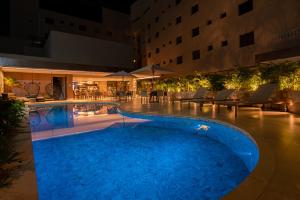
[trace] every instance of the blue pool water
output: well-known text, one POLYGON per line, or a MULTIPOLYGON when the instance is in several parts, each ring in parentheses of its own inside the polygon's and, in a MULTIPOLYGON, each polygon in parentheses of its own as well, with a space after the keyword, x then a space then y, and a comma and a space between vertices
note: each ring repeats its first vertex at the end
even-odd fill
MULTIPOLYGON (((258 159, 258 151, 256 145, 251 138, 238 130, 218 123, 185 118, 146 116, 134 114, 124 113, 125 117, 122 122, 119 121, 101 130, 61 137, 57 137, 38 140, 33 142, 35 166, 37 176, 39 196, 40 200, 51 200, 112 199, 219 199, 230 192, 242 182, 254 168, 258 159), (147 121, 125 122, 133 118, 143 119, 147 121)), ((40 108, 35 109, 31 116, 32 134, 39 134, 43 128, 38 128, 44 117, 49 119, 49 129, 56 130, 75 127, 76 123, 69 123, 70 119, 74 121, 78 113, 75 105, 69 105, 68 109, 64 106, 40 108), (47 115, 54 108, 56 113, 47 115)), ((108 117, 112 108, 101 105, 101 109, 107 110, 108 117)), ((95 117, 97 111, 89 117, 95 117)), ((92 106, 92 110, 100 107, 92 106)))

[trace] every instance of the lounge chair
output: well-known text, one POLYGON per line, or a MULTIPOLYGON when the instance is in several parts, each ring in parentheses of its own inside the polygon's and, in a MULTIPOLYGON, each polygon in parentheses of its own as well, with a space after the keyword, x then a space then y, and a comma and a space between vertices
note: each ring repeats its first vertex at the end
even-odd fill
POLYGON ((215 102, 218 106, 223 105, 230 107, 234 106, 235 108, 235 117, 237 117, 238 107, 241 106, 245 106, 262 105, 262 109, 264 109, 265 105, 270 103, 281 104, 285 102, 281 100, 279 101, 278 102, 275 98, 276 93, 278 88, 278 85, 276 84, 268 84, 261 86, 258 90, 253 93, 248 99, 244 101, 240 101, 239 99, 234 99, 230 100, 218 101, 215 102))
MULTIPOLYGON (((217 102, 223 102, 228 100, 232 100, 236 93, 236 90, 230 89, 225 89, 216 93, 215 97, 211 98, 197 99, 190 102, 199 103, 200 110, 202 110, 204 102, 205 103, 210 103, 215 104, 217 102)), ((219 107, 218 108, 219 110, 219 107)))
POLYGON ((207 98, 208 90, 203 88, 199 89, 197 91, 192 97, 188 98, 182 98, 178 101, 180 101, 180 103, 188 102, 190 104, 191 101, 196 100, 200 100, 205 99, 207 98))
POLYGON ((173 102, 177 101, 181 102, 180 101, 185 99, 189 99, 193 98, 193 97, 195 94, 195 92, 191 92, 187 91, 189 92, 179 92, 174 94, 172 100, 173 102))

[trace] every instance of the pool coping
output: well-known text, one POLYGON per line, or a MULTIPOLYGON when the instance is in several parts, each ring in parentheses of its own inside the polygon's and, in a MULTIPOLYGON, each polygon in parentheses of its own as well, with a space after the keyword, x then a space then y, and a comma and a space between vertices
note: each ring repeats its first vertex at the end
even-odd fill
POLYGON ((122 110, 128 113, 132 113, 144 115, 155 116, 175 117, 189 119, 200 120, 217 123, 233 128, 249 136, 249 139, 252 139, 258 147, 259 153, 259 159, 257 165, 250 175, 238 186, 232 191, 222 199, 229 200, 239 200, 241 199, 246 200, 250 200, 259 199, 262 194, 263 194, 264 190, 270 181, 274 173, 275 166, 275 161, 274 156, 272 152, 271 146, 260 137, 258 135, 252 134, 251 135, 252 131, 247 130, 232 123, 210 118, 204 117, 195 117, 183 115, 175 115, 177 114, 169 115, 165 115, 157 113, 154 114, 145 112, 133 112, 121 108, 124 103, 120 102, 114 102, 92 101, 81 102, 75 101, 69 101, 67 102, 63 101, 61 102, 43 103, 27 104, 28 107, 51 106, 69 104, 86 104, 84 103, 92 104, 97 103, 115 105, 119 107, 122 110))

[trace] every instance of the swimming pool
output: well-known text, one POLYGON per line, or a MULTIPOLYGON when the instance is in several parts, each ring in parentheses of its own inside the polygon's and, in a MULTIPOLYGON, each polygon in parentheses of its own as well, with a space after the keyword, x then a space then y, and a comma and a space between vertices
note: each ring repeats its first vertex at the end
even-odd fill
POLYGON ((245 133, 238 129, 220 123, 196 119, 161 116, 155 116, 127 113, 120 114, 114 105, 100 104, 68 104, 58 106, 36 107, 32 108, 30 114, 35 164, 38 185, 39 199, 70 199, 75 200, 80 199, 219 199, 237 187, 251 172, 257 164, 259 153, 255 142, 245 133))

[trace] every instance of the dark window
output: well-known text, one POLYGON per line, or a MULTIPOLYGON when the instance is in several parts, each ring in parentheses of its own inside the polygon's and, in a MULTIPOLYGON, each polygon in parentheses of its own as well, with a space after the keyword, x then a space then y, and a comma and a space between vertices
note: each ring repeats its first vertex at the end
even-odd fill
POLYGON ((170 58, 169 63, 172 63, 174 61, 171 59, 170 58))
POLYGON ((157 54, 160 53, 160 49, 158 48, 156 48, 156 52, 157 54))
POLYGON ((253 45, 255 43, 255 39, 254 32, 250 32, 242 35, 240 35, 240 47, 244 47, 246 46, 253 45))
POLYGON ((166 64, 166 61, 163 61, 163 64, 166 64))
POLYGON ((239 15, 242 15, 249 12, 253 10, 253 0, 247 0, 247 1, 239 5, 239 15))
POLYGON ((62 20, 60 20, 60 24, 64 24, 66 23, 62 20))
POLYGON ((183 57, 182 56, 178 56, 176 59, 176 63, 178 64, 182 64, 183 62, 183 57))
POLYGON ((228 41, 226 40, 221 42, 221 46, 224 47, 228 46, 228 41))
POLYGON ((172 43, 172 41, 169 41, 170 46, 172 43))
POLYGON ((194 60, 200 59, 200 50, 196 50, 192 52, 193 61, 194 60))
POLYGON ((155 37, 158 38, 159 36, 159 32, 156 32, 155 37))
POLYGON ((98 34, 99 32, 99 30, 95 28, 94 31, 95 34, 98 34))
POLYGON ((53 25, 55 22, 56 21, 52 18, 50 18, 46 17, 45 19, 45 23, 51 25, 53 25))
POLYGON ((81 31, 86 31, 87 30, 86 26, 82 25, 79 25, 79 28, 77 28, 81 31))
POLYGON ((197 28, 193 28, 192 31, 192 37, 195 37, 199 35, 200 33, 199 27, 195 27, 197 28))
POLYGON ((164 27, 163 27, 162 31, 163 29, 163 31, 167 29, 164 27))
POLYGON ((151 24, 148 24, 147 27, 149 29, 151 29, 151 24))
POLYGON ((191 11, 191 15, 195 14, 197 11, 198 13, 199 7, 197 3, 196 5, 192 6, 191 11))
POLYGON ((113 34, 112 31, 106 31, 106 35, 112 37, 113 34))
POLYGON ((156 23, 159 22, 159 17, 156 17, 155 20, 156 23))
POLYGON ((166 47, 166 45, 164 44, 161 46, 166 47))
POLYGON ((207 25, 211 25, 212 24, 212 20, 208 20, 207 23, 207 25))
POLYGON ((173 24, 170 22, 169 21, 168 26, 171 26, 173 24))
POLYGON ((175 0, 175 4, 177 5, 181 3, 181 0, 175 0))
POLYGON ((221 19, 226 17, 227 15, 227 13, 225 12, 221 14, 220 17, 221 19))
POLYGON ((212 51, 213 49, 213 45, 209 45, 208 47, 208 51, 212 51))
POLYGON ((148 40, 148 43, 151 43, 151 38, 148 38, 147 42, 148 40))
POLYGON ((176 43, 177 45, 182 43, 182 36, 178 36, 176 39, 176 43))
POLYGON ((176 19, 176 24, 178 24, 182 22, 182 20, 181 16, 178 16, 176 19))
POLYGON ((148 53, 148 58, 151 58, 151 52, 148 53))
POLYGON ((73 27, 74 25, 73 21, 72 23, 71 21, 69 25, 73 27))

